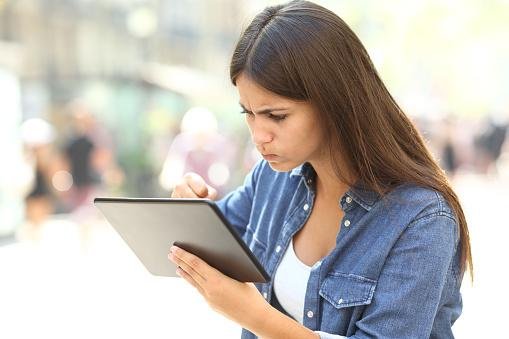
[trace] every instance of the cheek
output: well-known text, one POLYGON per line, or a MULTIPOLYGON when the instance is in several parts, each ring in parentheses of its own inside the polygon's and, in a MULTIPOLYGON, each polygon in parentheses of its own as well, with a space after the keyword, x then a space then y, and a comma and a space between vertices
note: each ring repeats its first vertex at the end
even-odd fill
POLYGON ((304 130, 301 130, 298 134, 296 133, 292 135, 293 137, 289 140, 293 140, 292 145, 294 150, 303 156, 308 156, 314 154, 318 151, 323 148, 323 136, 320 132, 319 127, 315 127, 304 130))
POLYGON ((309 134, 309 139, 312 144, 316 147, 322 146, 324 143, 324 133, 322 133, 321 127, 317 124, 315 124, 309 134))
POLYGON ((297 125, 285 133, 285 137, 287 141, 295 148, 301 149, 303 151, 316 147, 321 141, 322 135, 318 126, 308 125, 297 125))

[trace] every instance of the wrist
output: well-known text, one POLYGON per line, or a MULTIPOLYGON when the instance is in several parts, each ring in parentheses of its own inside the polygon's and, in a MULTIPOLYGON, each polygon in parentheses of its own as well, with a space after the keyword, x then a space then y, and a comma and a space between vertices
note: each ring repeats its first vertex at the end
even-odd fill
POLYGON ((269 323, 271 319, 275 316, 277 316, 272 313, 277 310, 272 307, 269 303, 265 301, 261 303, 256 307, 251 309, 249 312, 245 326, 242 326, 245 328, 256 334, 260 333, 265 332, 267 328, 271 328, 269 323))
POLYGON ((282 313, 267 303, 264 311, 257 314, 257 316, 252 318, 254 321, 252 327, 245 327, 257 336, 264 339, 281 338, 305 338, 314 339, 319 338, 319 335, 304 326, 288 316, 282 313))
POLYGON ((259 337, 262 338, 271 338, 270 333, 272 333, 274 326, 282 319, 277 319, 284 315, 278 311, 267 302, 263 306, 259 312, 256 312, 256 316, 253 316, 251 325, 248 329, 259 337))

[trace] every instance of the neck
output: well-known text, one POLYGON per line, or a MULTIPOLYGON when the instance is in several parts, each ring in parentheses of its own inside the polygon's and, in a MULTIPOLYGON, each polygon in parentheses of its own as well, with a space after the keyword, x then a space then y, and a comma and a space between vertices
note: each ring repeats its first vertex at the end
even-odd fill
POLYGON ((322 163, 311 163, 316 173, 316 189, 317 195, 319 194, 323 197, 333 199, 337 201, 349 190, 350 186, 340 180, 336 175, 330 164, 326 165, 322 163))

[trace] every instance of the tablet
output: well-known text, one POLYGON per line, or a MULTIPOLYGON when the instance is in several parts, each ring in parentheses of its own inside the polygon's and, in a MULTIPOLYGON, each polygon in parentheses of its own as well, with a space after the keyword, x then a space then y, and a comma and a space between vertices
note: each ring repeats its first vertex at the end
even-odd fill
POLYGON ((108 198, 103 197, 94 199, 94 203, 151 274, 159 276, 176 277, 176 267, 168 258, 169 249, 174 244, 199 257, 212 266, 228 276, 242 282, 266 282, 271 279, 257 259, 223 215, 214 202, 204 199, 122 198, 108 198))

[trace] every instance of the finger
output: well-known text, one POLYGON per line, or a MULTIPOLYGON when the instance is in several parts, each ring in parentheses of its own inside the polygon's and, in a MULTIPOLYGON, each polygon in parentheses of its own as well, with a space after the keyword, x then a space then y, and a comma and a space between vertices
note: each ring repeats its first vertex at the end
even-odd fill
POLYGON ((210 270, 211 268, 208 264, 198 257, 176 246, 172 246, 170 249, 170 255, 178 266, 179 266, 190 275, 191 275, 196 282, 201 285, 207 282, 207 274, 211 275, 210 274, 210 270))
POLYGON ((199 290, 203 290, 203 289, 200 284, 195 280, 199 278, 202 283, 204 282, 204 279, 188 265, 183 261, 182 260, 177 258, 171 253, 167 257, 177 266, 176 271, 177 275, 178 275, 184 278, 188 277, 189 282, 195 287, 201 289, 199 290))
POLYGON ((218 194, 216 189, 208 185, 207 184, 208 193, 209 194, 205 197, 211 200, 215 200, 217 198, 217 194, 218 194))
POLYGON ((200 285, 205 283, 206 279, 197 271, 187 263, 181 259, 176 257, 171 257, 170 253, 170 257, 175 264, 185 272, 192 277, 195 282, 200 285))
POLYGON ((193 279, 191 275, 190 275, 180 267, 177 267, 176 274, 183 278, 185 280, 195 288, 199 291, 199 293, 203 295, 204 293, 204 291, 202 287, 193 279))
POLYGON ((208 190, 208 186, 205 182, 203 178, 197 174, 190 172, 192 173, 188 173, 184 176, 186 181, 189 186, 198 197, 203 198, 207 197, 209 193, 208 190))
POLYGON ((172 193, 171 197, 174 198, 199 198, 199 197, 191 188, 186 181, 185 182, 184 180, 177 185, 176 185, 172 193))

